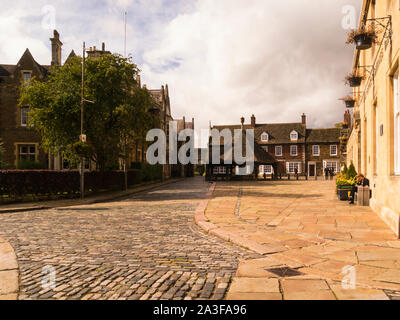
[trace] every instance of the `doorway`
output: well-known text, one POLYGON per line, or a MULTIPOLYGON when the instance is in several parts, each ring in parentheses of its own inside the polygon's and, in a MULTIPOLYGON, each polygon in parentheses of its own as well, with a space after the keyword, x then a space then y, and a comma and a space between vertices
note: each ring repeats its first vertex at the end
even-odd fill
POLYGON ((315 177, 316 175, 316 163, 314 162, 309 162, 308 165, 308 173, 309 177, 315 177))

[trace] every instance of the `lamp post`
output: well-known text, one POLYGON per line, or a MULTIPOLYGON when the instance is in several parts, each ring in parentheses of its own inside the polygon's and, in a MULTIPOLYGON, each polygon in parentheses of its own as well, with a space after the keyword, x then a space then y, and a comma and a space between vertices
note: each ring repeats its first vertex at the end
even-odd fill
MULTIPOLYGON (((85 102, 94 103, 93 101, 87 100, 85 98, 85 80, 84 76, 85 68, 85 42, 83 42, 82 68, 82 75, 81 100, 81 110, 80 131, 80 142, 86 142, 86 136, 84 133, 84 104, 85 102)), ((81 155, 80 160, 80 187, 81 199, 84 199, 84 159, 83 155, 81 155)))

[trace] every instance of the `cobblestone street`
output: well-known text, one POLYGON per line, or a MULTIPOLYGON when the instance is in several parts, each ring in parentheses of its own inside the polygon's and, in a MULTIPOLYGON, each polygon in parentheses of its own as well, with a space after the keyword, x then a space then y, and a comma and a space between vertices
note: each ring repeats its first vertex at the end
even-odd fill
POLYGON ((16 253, 19 265, 20 277, 19 299, 223 299, 240 260, 254 259, 260 256, 247 250, 241 249, 215 237, 204 234, 193 222, 194 212, 201 199, 203 199, 210 185, 201 178, 192 178, 118 201, 86 206, 19 213, 9 213, 0 215, 0 236, 11 243, 16 253), (42 269, 47 266, 55 269, 56 289, 43 289, 42 282, 47 276, 42 269))

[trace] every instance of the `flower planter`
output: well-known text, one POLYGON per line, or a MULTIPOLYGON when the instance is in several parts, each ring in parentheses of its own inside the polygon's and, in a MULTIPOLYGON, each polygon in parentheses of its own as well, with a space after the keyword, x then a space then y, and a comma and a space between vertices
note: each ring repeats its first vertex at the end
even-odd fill
POLYGON ((342 201, 348 201, 349 199, 349 194, 351 191, 353 187, 354 186, 341 185, 343 186, 338 186, 337 189, 338 199, 342 201))
POLYGON ((355 100, 345 100, 346 108, 354 108, 355 102, 355 100))
POLYGON ((354 37, 354 41, 358 50, 366 50, 371 48, 372 46, 373 38, 368 34, 360 34, 355 36, 354 37))
POLYGON ((361 85, 362 77, 350 77, 352 78, 348 78, 348 83, 350 87, 359 87, 361 85))

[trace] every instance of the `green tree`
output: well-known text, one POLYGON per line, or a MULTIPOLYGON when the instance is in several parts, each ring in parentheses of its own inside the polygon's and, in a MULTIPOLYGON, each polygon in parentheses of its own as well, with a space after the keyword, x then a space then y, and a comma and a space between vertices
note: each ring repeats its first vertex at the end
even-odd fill
MULTIPOLYGON (((139 132, 138 127, 143 126, 148 127, 148 121, 147 109, 151 103, 151 94, 144 88, 140 88, 135 79, 139 71, 136 65, 130 60, 115 54, 86 59, 85 80, 85 98, 95 103, 85 103, 84 112, 84 132, 93 148, 92 160, 96 162, 98 169, 102 171, 107 167, 116 164, 121 155, 126 153, 126 142, 139 132)), ((65 65, 52 70, 47 80, 43 82, 33 79, 29 86, 21 86, 21 92, 20 105, 30 105, 30 122, 41 134, 43 148, 55 154, 59 152, 71 161, 76 161, 78 157, 71 145, 78 141, 80 133, 80 120, 82 57, 73 57, 65 65)))
POLYGON ((351 179, 356 177, 357 175, 357 173, 354 166, 353 162, 352 161, 347 171, 346 175, 346 179, 351 179))

